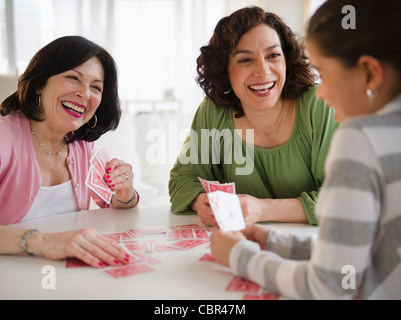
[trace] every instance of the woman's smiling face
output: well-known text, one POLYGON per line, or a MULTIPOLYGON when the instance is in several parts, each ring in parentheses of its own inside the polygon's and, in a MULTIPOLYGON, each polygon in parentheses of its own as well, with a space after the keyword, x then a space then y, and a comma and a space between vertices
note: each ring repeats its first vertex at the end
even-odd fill
POLYGON ((38 92, 41 96, 41 104, 43 108, 45 116, 45 120, 53 128, 61 132, 67 133, 78 129, 89 121, 93 116, 101 102, 104 83, 104 71, 101 63, 97 57, 93 57, 81 65, 65 72, 56 75, 49 78, 44 88, 38 92))
POLYGON ((231 86, 237 96, 240 100, 245 113, 250 109, 257 110, 264 110, 274 107, 281 98, 281 94, 286 80, 286 63, 284 54, 281 47, 281 43, 278 35, 276 31, 265 24, 262 24, 253 28, 243 35, 237 45, 233 50, 230 56, 228 69, 231 86))

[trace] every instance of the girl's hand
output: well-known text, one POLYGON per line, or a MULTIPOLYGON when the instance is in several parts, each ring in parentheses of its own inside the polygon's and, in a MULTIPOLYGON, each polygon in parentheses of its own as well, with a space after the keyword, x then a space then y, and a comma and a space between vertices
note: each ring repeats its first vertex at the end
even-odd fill
POLYGON ((231 250, 236 243, 246 238, 241 232, 224 232, 217 228, 213 228, 212 234, 210 238, 211 242, 211 250, 212 254, 216 261, 224 266, 229 267, 229 258, 231 250))

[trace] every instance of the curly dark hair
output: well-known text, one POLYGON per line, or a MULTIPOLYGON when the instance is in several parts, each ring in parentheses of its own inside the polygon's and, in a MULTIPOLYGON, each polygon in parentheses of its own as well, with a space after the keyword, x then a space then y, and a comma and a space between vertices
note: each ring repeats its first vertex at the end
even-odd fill
POLYGON ((251 29, 264 23, 275 30, 278 34, 286 61, 286 81, 281 95, 283 99, 295 99, 315 83, 315 76, 305 51, 305 47, 296 37, 290 28, 276 15, 255 6, 251 6, 239 10, 230 15, 221 19, 216 26, 214 33, 208 45, 201 47, 201 53, 197 60, 197 68, 198 76, 196 80, 207 96, 216 106, 234 110, 237 118, 243 117, 244 113, 239 99, 232 91, 228 94, 224 94, 230 87, 228 69, 229 57, 243 35, 251 29))
POLYGON ((95 114, 97 118, 97 124, 93 129, 88 125, 83 126, 68 135, 68 143, 78 140, 95 141, 103 134, 118 127, 121 115, 120 102, 118 94, 118 73, 116 63, 110 54, 104 49, 91 41, 79 36, 64 36, 53 41, 38 51, 33 57, 24 73, 20 77, 18 83, 17 91, 3 101, 0 108, 0 114, 4 116, 19 110, 29 119, 39 121, 43 120, 43 110, 39 103, 39 97, 37 92, 45 86, 49 78, 56 75, 72 69, 84 63, 93 57, 97 57, 100 61, 104 70, 104 84, 101 102, 95 114))

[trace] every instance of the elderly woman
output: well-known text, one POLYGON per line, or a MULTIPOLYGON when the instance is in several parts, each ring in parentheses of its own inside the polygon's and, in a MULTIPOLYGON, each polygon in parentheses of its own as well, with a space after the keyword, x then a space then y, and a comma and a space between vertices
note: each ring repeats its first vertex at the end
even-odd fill
POLYGON ((314 211, 319 189, 324 179, 323 167, 331 137, 338 124, 333 118, 333 110, 315 96, 314 74, 305 54, 303 47, 280 18, 257 7, 246 7, 220 20, 208 45, 201 48, 201 54, 197 60, 199 76, 197 80, 207 96, 200 106, 194 118, 191 131, 171 172, 169 187, 173 212, 177 214, 190 214, 196 212, 204 224, 212 225, 216 223, 206 195, 198 178, 222 182, 235 182, 245 220, 248 225, 258 221, 303 222, 318 224, 314 211), (210 137, 213 144, 207 144, 210 137))
MULTIPOLYGON (((117 88, 117 70, 114 60, 103 48, 84 38, 71 36, 57 39, 40 50, 32 59, 24 74, 20 77, 17 91, 5 100, 1 105, 0 134, 2 138, 0 142, 0 202, 2 207, 0 217, 0 253, 7 254, 23 252, 30 254, 41 254, 50 259, 59 259, 67 257, 76 257, 95 267, 125 263, 127 258, 120 248, 110 240, 101 236, 94 230, 85 230, 62 233, 46 234, 29 230, 18 230, 4 226, 34 218, 74 211, 89 209, 91 190, 86 186, 85 181, 90 165, 90 160, 94 153, 94 143, 102 134, 117 127, 120 119, 120 112, 117 88)), ((127 208, 135 206, 138 201, 138 195, 133 187, 133 179, 132 166, 118 159, 112 159, 106 166, 106 171, 102 177, 115 193, 111 201, 110 206, 118 208, 127 208)), ((109 205, 93 193, 94 201, 102 208, 109 205)))

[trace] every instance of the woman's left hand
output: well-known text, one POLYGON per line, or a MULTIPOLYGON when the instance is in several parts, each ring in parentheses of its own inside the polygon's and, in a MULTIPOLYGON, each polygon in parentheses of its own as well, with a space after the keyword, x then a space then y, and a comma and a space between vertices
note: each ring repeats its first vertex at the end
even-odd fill
MULTIPOLYGON (((134 175, 132 171, 132 165, 121 160, 113 158, 106 166, 106 173, 104 179, 111 190, 116 191, 115 198, 121 201, 112 202, 114 206, 120 207, 124 207, 120 202, 128 202, 136 196, 136 192, 133 186, 133 181, 134 175)), ((130 207, 136 205, 137 201, 133 201, 130 207)))

